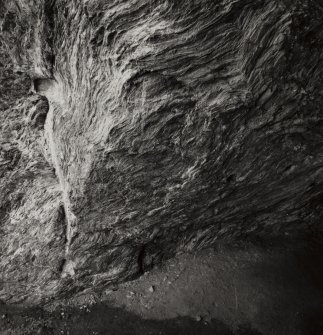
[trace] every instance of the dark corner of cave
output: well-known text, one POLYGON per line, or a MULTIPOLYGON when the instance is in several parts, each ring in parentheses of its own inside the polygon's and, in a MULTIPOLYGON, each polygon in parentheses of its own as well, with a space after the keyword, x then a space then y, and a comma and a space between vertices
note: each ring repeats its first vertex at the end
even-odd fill
POLYGON ((323 334, 323 6, 322 0, 180 0, 0 0, 0 333, 6 335, 62 334, 69 335, 319 335, 323 334))

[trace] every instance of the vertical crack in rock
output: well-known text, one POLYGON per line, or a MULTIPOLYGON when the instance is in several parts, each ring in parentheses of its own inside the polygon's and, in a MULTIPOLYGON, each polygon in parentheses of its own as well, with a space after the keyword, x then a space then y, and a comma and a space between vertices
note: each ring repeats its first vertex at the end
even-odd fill
POLYGON ((71 209, 71 205, 69 199, 70 188, 62 170, 62 165, 61 161, 65 157, 61 158, 61 153, 55 140, 55 136, 54 132, 57 126, 55 114, 63 113, 62 109, 64 95, 57 81, 48 79, 39 79, 35 81, 35 87, 37 92, 45 96, 49 102, 49 110, 45 125, 45 135, 47 139, 53 165, 61 187, 64 206, 66 229, 65 254, 66 261, 64 262, 64 266, 62 272, 62 276, 70 275, 74 276, 73 263, 69 259, 69 250, 72 239, 76 230, 77 220, 71 209))
MULTIPOLYGON (((67 226, 66 217, 65 208, 64 204, 60 204, 60 205, 57 211, 58 213, 58 217, 57 219, 60 224, 61 224, 62 228, 62 232, 63 246, 66 246, 67 240, 67 226)), ((65 253, 64 251, 64 256, 59 262, 57 271, 59 276, 61 277, 64 272, 65 267, 66 263, 65 253)))
POLYGON ((145 271, 145 264, 146 250, 146 246, 142 246, 139 252, 138 257, 138 270, 139 274, 143 274, 145 271))

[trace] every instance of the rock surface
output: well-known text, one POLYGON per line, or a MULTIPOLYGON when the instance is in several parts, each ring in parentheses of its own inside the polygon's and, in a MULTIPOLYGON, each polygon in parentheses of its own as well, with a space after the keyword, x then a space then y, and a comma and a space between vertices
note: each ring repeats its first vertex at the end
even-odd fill
POLYGON ((7 301, 37 301, 68 292, 130 279, 157 263, 176 254, 210 246, 218 239, 238 239, 263 235, 274 236, 322 229, 323 175, 322 89, 323 13, 322 1, 234 0, 131 0, 112 1, 22 0, 1 0, 0 4, 1 50, 5 47, 14 62, 11 69, 2 53, 0 69, 5 85, 1 83, 0 240, 0 299, 7 301), (20 73, 27 73, 33 82, 30 92, 27 78, 13 81, 20 73), (23 96, 15 105, 11 102, 23 96))

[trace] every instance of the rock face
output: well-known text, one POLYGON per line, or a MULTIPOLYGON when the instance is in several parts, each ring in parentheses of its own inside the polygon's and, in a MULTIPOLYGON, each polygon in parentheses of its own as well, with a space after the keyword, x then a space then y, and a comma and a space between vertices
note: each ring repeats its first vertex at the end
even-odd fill
POLYGON ((13 61, 15 71, 26 73, 34 80, 30 95, 10 107, 1 105, 1 132, 0 265, 1 269, 0 298, 7 301, 36 301, 60 294, 130 279, 157 263, 178 253, 211 246, 218 239, 234 239, 261 235, 276 236, 321 229, 323 194, 323 137, 322 104, 323 5, 321 1, 241 0, 112 0, 79 1, 61 0, 0 0, 1 36, 13 61))

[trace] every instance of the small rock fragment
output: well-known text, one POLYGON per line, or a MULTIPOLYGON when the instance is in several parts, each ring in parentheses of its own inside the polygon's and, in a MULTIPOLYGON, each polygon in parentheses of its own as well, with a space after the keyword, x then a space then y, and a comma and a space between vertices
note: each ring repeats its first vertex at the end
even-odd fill
POLYGON ((203 318, 199 315, 198 315, 195 317, 195 321, 200 322, 202 319, 203 318))
POLYGON ((127 297, 129 299, 134 297, 135 293, 131 291, 127 294, 126 298, 127 297))

